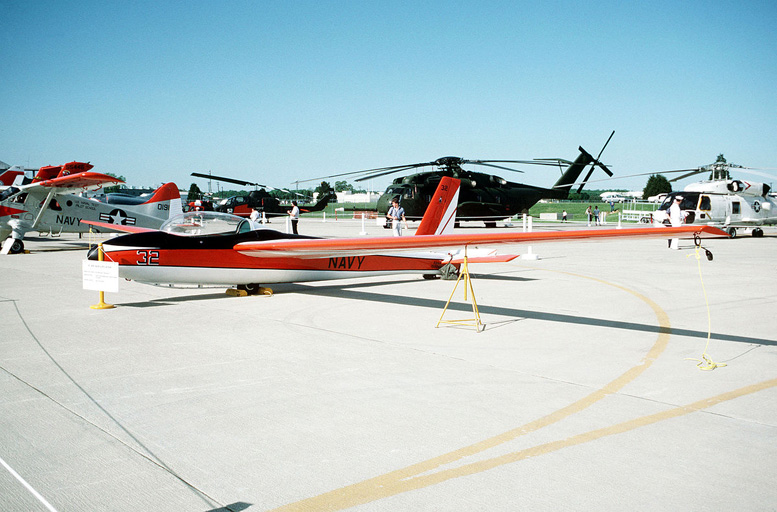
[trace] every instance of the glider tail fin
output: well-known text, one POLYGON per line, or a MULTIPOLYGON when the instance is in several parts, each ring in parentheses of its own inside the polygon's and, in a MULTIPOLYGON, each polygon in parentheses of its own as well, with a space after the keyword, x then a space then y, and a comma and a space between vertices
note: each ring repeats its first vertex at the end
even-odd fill
POLYGON ((460 180, 446 176, 443 176, 427 208, 420 224, 416 231, 416 235, 426 235, 451 234, 453 231, 458 203, 460 180))

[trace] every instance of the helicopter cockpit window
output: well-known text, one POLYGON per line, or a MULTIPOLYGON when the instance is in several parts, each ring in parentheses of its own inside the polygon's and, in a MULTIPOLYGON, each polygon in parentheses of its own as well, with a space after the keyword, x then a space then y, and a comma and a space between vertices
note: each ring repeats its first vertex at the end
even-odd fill
POLYGON ((711 202, 710 197, 705 195, 701 197, 701 200, 699 205, 699 209, 707 211, 711 210, 711 202))
POLYGON ((679 196, 684 197, 680 205, 682 210, 695 210, 699 201, 699 193, 685 192, 679 192, 677 193, 673 193, 667 196, 659 208, 659 210, 668 210, 673 203, 676 197, 679 196))
POLYGON ((674 201, 674 195, 667 195, 664 200, 659 207, 658 210, 668 210, 674 201))
POLYGON ((699 200, 699 193, 688 193, 686 192, 682 194, 684 199, 681 203, 681 209, 686 210, 695 210, 698 204, 699 200))

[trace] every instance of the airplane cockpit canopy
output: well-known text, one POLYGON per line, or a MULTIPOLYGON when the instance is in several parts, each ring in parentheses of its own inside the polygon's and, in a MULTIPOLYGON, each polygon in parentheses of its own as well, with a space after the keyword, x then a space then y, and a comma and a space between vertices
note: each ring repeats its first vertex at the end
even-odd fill
POLYGON ((233 215, 219 212, 207 211, 190 211, 182 214, 172 217, 162 224, 160 228, 161 231, 181 236, 195 236, 225 234, 245 233, 251 231, 251 222, 247 219, 233 215))

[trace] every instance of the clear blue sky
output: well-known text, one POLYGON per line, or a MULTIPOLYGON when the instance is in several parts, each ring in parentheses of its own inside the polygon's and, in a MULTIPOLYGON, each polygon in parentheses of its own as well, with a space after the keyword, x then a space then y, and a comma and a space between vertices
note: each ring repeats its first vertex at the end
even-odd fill
MULTIPOLYGON (((613 129, 617 132, 601 159, 620 175, 710 164, 720 152, 731 162, 754 167, 777 167, 777 9, 775 1, 523 2, 455 1, 370 2, 328 1, 73 1, 0 0, 0 70, 0 161, 37 167, 74 160, 91 161, 96 170, 124 175, 130 185, 142 186, 174 181, 183 188, 206 183, 188 175, 194 171, 226 175, 285 188, 295 180, 360 169, 426 161, 450 155, 473 159, 527 159, 549 157, 575 158, 580 144, 595 156, 613 129)), ((522 174, 498 172, 508 179, 548 187, 558 176, 556 169, 533 168, 522 174)), ((594 187, 642 189, 647 178, 632 178, 594 187)), ((380 190, 390 182, 389 176, 372 184, 380 190)))

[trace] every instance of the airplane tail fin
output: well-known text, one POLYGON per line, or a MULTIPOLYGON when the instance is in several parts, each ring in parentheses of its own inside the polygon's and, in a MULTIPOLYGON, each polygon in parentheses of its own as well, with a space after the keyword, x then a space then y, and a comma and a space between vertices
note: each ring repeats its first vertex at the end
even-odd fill
POLYGON ((182 212, 182 203, 178 187, 172 182, 164 184, 157 189, 151 197, 143 204, 149 207, 148 215, 166 220, 169 218, 182 212))
POLYGON ((416 235, 426 235, 449 234, 453 232, 458 204, 459 191, 460 187, 460 180, 446 176, 443 176, 427 208, 420 224, 416 231, 416 235))
POLYGON ((105 202, 111 205, 131 207, 132 211, 146 216, 155 218, 164 221, 175 215, 182 213, 182 203, 178 189, 174 183, 170 182, 162 185, 149 198, 144 201, 145 197, 129 197, 121 196, 117 197, 113 194, 108 194, 105 202))
POLYGON ((17 185, 20 184, 24 177, 24 171, 17 168, 17 166, 14 166, 0 174, 0 185, 5 186, 17 185))

